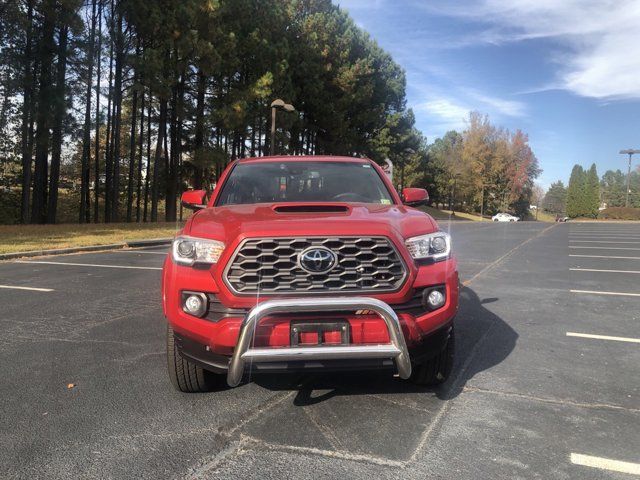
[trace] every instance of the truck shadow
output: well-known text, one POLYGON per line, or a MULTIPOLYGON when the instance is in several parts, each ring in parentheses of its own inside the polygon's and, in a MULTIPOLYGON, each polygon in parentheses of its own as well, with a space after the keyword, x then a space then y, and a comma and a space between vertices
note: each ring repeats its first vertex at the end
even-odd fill
POLYGON ((323 402, 337 396, 413 394, 431 393, 440 400, 447 400, 457 397, 463 390, 466 384, 478 374, 494 367, 504 361, 514 349, 518 338, 517 332, 503 320, 484 306, 500 300, 494 297, 482 299, 469 287, 463 287, 460 296, 460 305, 455 324, 456 334, 456 354, 452 373, 448 381, 435 388, 423 387, 377 372, 300 374, 296 375, 252 375, 250 380, 263 387, 272 390, 298 390, 293 405, 306 406, 323 402))

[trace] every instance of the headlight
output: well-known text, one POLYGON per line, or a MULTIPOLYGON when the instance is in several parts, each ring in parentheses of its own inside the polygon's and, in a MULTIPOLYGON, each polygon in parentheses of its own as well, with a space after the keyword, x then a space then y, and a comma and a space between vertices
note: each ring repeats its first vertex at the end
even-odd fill
POLYGON ((192 265, 196 263, 209 264, 215 264, 218 260, 224 249, 224 243, 219 241, 194 238, 183 236, 179 236, 174 239, 172 246, 172 256, 174 261, 181 265, 192 265))
POLYGON ((414 259, 431 259, 435 261, 443 260, 449 257, 451 250, 451 240, 450 235, 444 232, 435 232, 435 233, 413 237, 406 240, 405 243, 409 252, 414 259))

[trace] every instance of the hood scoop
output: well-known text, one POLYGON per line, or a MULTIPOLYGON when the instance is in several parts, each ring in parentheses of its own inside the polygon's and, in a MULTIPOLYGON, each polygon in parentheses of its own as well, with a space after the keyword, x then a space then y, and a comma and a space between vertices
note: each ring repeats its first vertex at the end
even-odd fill
POLYGON ((271 208, 277 213, 284 214, 309 213, 348 213, 350 209, 348 206, 339 204, 300 204, 296 205, 275 205, 271 208))

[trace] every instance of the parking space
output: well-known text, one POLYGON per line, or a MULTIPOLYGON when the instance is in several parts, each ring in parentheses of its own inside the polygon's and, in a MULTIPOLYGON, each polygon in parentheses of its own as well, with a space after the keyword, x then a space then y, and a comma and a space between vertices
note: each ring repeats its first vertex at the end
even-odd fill
POLYGON ((177 394, 167 380, 164 353, 164 324, 159 295, 160 272, 166 248, 67 255, 0 264, 0 285, 51 290, 47 291, 0 288, 1 370, 0 470, 8 477, 65 478, 344 478, 626 478, 639 472, 640 408, 640 297, 577 292, 640 293, 640 251, 605 249, 619 245, 640 248, 640 225, 451 222, 440 225, 451 232, 464 286, 456 328, 457 352, 453 378, 437 390, 419 388, 386 375, 302 375, 290 377, 255 377, 247 385, 200 395, 177 394))
MULTIPOLYGON (((571 308, 583 315, 582 320, 576 328, 565 333, 573 342, 572 348, 580 353, 581 357, 597 358, 602 366, 591 374, 601 379, 598 386, 610 393, 610 397, 623 398, 625 393, 630 401, 621 403, 638 412, 640 407, 640 377, 637 373, 637 366, 640 362, 640 324, 640 307, 640 224, 608 224, 579 223, 570 225, 568 239, 570 258, 570 276, 571 308), (627 372, 633 372, 630 379, 627 372)), ((599 446, 590 451, 572 454, 572 463, 602 470, 640 475, 640 467, 637 448, 627 456, 622 455, 600 456, 597 452, 603 448, 599 446), (637 463, 624 461, 633 458, 637 463)), ((640 437, 636 434, 633 442, 636 446, 640 437)))
POLYGON ((618 224, 604 225, 583 223, 571 226, 569 234, 569 246, 572 261, 570 269, 572 280, 576 282, 576 287, 572 289, 574 294, 578 295, 628 297, 640 298, 640 224, 630 225, 618 224))

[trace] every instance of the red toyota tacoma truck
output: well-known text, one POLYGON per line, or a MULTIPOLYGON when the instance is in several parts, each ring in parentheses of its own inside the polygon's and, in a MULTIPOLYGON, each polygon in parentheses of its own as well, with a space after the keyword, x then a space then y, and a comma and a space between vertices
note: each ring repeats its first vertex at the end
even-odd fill
POLYGON ((448 233, 441 231, 432 217, 414 207, 427 201, 426 190, 407 187, 400 196, 383 170, 372 160, 348 157, 288 156, 243 159, 228 165, 208 202, 205 191, 188 191, 181 196, 184 205, 196 210, 174 240, 164 264, 162 280, 163 310, 168 321, 167 346, 169 376, 174 386, 182 392, 208 391, 225 377, 229 386, 239 385, 247 373, 273 372, 383 369, 420 384, 438 384, 447 379, 453 362, 454 338, 453 322, 458 306, 458 272, 448 233))

